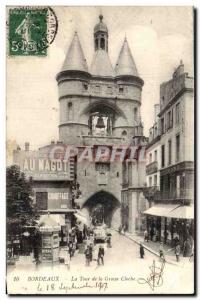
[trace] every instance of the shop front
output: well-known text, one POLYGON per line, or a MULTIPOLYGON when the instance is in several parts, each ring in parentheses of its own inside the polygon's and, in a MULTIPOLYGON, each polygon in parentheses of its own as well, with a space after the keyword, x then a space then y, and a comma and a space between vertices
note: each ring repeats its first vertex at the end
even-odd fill
POLYGON ((143 212, 146 216, 147 220, 147 230, 151 241, 156 241, 163 242, 172 246, 174 246, 175 241, 178 240, 180 243, 182 250, 187 240, 193 245, 194 225, 194 206, 174 205, 166 204, 164 205, 156 205, 143 212))

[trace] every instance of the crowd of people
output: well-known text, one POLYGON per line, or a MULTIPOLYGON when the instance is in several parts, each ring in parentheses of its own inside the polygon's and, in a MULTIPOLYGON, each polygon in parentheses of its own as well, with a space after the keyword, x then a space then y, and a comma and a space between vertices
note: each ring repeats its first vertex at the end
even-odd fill
POLYGON ((60 262, 65 264, 69 270, 70 268, 70 262, 77 251, 78 252, 85 255, 85 265, 88 266, 95 260, 98 266, 103 265, 104 265, 104 262, 105 248, 110 248, 111 246, 111 233, 109 232, 106 233, 106 239, 100 243, 97 243, 95 239, 95 229, 91 227, 84 225, 83 229, 81 232, 78 227, 79 226, 74 227, 69 231, 66 245, 63 247, 61 247, 59 257, 60 262), (84 252, 83 250, 84 247, 84 252))
MULTIPOLYGON (((181 253, 183 257, 189 257, 189 261, 194 255, 194 242, 190 239, 192 238, 187 237, 183 244, 182 248, 181 245, 181 244, 179 239, 177 235, 173 240, 172 243, 173 247, 165 251, 164 250, 164 245, 162 241, 160 241, 159 250, 159 254, 161 259, 165 259, 165 252, 175 251, 174 252, 176 258, 176 261, 179 262, 181 253)), ((144 242, 149 242, 149 234, 147 230, 145 230, 144 233, 144 242)), ((150 230, 150 240, 153 241, 153 231, 150 230)))

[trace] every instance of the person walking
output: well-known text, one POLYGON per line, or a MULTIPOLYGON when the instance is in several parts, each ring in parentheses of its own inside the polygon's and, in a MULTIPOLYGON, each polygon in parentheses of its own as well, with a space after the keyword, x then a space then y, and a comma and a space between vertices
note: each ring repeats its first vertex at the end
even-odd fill
POLYGON ((140 258, 142 258, 143 259, 145 254, 143 245, 141 243, 140 246, 140 258))
POLYGON ((191 243, 188 238, 187 239, 184 243, 183 252, 183 257, 190 257, 192 252, 192 247, 191 243))
POLYGON ((164 260, 164 251, 163 244, 164 243, 160 242, 159 253, 161 261, 164 260))
POLYGON ((71 240, 69 243, 69 249, 70 261, 73 256, 74 254, 73 244, 71 240))
POLYGON ((90 250, 88 245, 85 251, 85 252, 86 266, 90 266, 90 250))
POLYGON ((180 244, 178 244, 175 246, 175 250, 176 260, 178 263, 180 260, 180 252, 181 248, 180 250, 180 244))
POLYGON ((191 254, 189 260, 190 262, 193 256, 194 259, 194 245, 193 243, 191 254))
POLYGON ((93 259, 93 245, 94 244, 90 243, 89 247, 90 259, 90 263, 93 259))
POLYGON ((149 242, 149 238, 148 231, 146 229, 144 232, 144 241, 145 241, 149 242))
POLYGON ((154 234, 154 230, 153 225, 150 230, 150 236, 152 242, 153 240, 154 234))
POLYGON ((104 250, 103 245, 102 247, 100 244, 98 253, 98 257, 97 262, 99 266, 100 264, 100 260, 101 262, 101 264, 104 265, 104 250))

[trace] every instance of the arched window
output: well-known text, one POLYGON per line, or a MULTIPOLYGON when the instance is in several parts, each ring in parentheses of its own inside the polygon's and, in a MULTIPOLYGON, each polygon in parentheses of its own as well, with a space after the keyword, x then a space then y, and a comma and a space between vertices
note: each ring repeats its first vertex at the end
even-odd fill
POLYGON ((105 39, 103 38, 101 38, 100 43, 100 48, 104 50, 105 48, 105 39))
POLYGON ((122 133, 122 137, 126 137, 127 135, 127 131, 125 129, 122 133))
POLYGON ((99 49, 98 48, 98 39, 95 39, 95 50, 99 49))

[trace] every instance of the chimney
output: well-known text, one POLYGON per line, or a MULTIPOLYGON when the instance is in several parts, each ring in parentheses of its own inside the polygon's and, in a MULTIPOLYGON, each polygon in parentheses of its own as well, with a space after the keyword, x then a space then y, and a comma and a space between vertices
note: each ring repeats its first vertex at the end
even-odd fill
POLYGON ((54 145, 55 143, 55 141, 53 140, 51 140, 51 145, 54 145))
POLYGON ((25 142, 25 151, 29 151, 29 146, 30 146, 29 142, 25 142))

